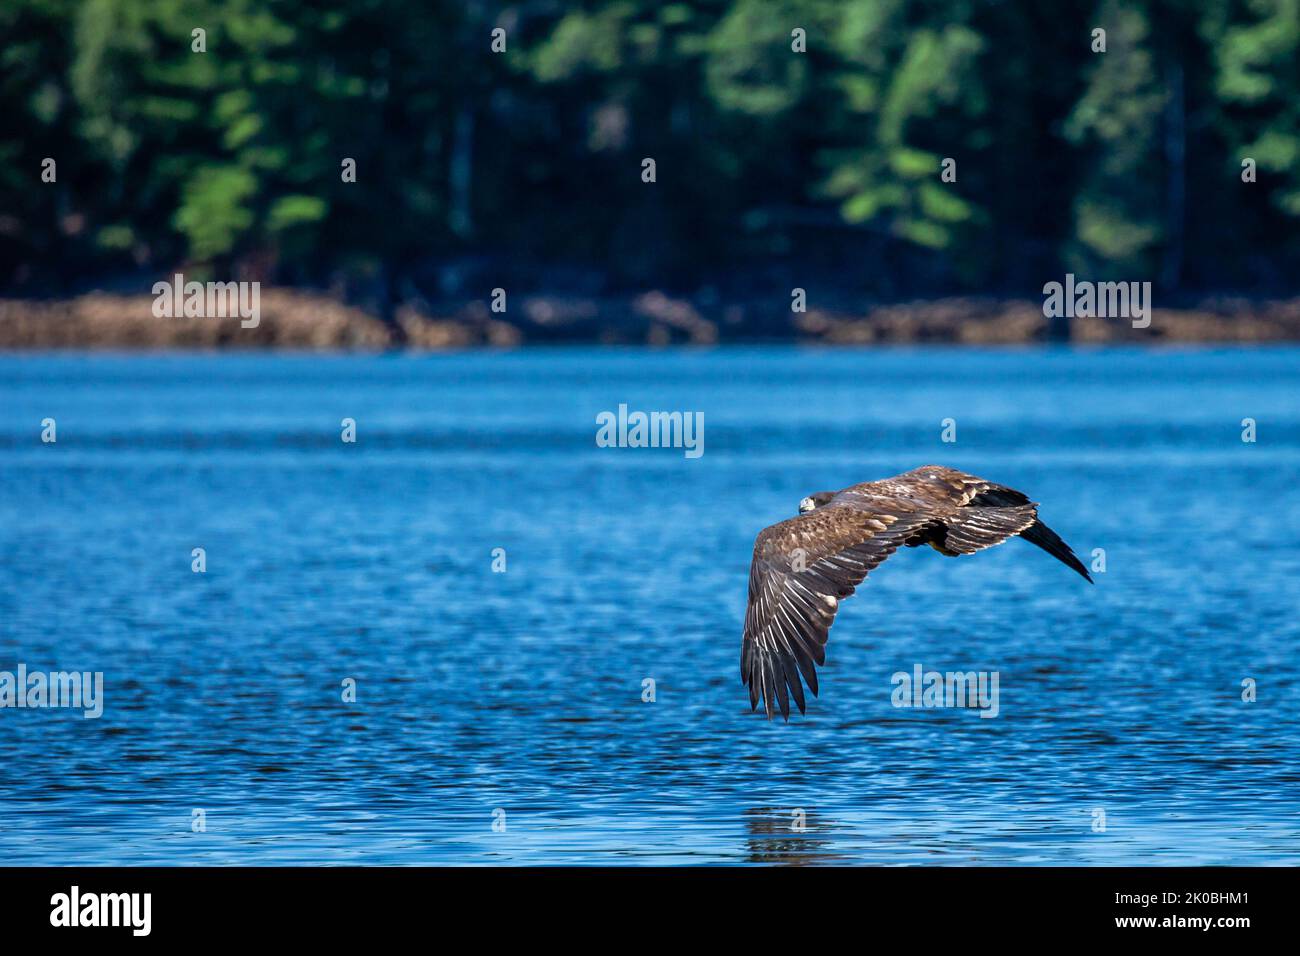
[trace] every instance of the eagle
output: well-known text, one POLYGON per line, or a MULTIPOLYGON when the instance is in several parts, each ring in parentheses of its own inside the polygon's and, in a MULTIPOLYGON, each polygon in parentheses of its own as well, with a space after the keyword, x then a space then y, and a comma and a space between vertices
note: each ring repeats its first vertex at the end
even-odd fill
POLYGON ((800 501, 798 516, 765 528, 756 539, 750 572, 740 669, 754 711, 761 699, 769 720, 777 706, 788 721, 791 698, 804 714, 805 698, 801 678, 815 696, 818 692, 816 666, 824 664, 829 631, 839 606, 873 570, 899 548, 929 545, 944 556, 966 555, 999 544, 1016 535, 1040 547, 1092 583, 1092 577, 1067 544, 1037 517, 1037 504, 1020 491, 945 466, 929 465, 889 478, 811 495, 800 501))

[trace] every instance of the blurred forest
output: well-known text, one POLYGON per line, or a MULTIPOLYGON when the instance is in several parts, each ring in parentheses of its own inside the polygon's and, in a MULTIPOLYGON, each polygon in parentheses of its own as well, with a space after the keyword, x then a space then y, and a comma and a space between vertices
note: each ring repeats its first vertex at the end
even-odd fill
POLYGON ((600 294, 631 289, 781 291, 821 283, 878 297, 975 293, 1033 296, 1061 273, 1153 282, 1165 295, 1221 290, 1260 295, 1294 294, 1300 244, 1300 0, 810 0, 429 2, 277 0, 4 0, 0 14, 0 284, 7 294, 54 297, 96 286, 138 289, 172 269, 331 289, 388 304, 412 295, 449 296, 507 285, 600 294), (940 180, 943 157, 956 159, 957 182, 940 180), (44 158, 57 160, 57 182, 40 181, 44 158), (343 159, 356 159, 356 183, 341 180, 343 159), (656 160, 656 182, 642 182, 643 158, 656 160), (1243 159, 1254 159, 1258 181, 1242 182, 1243 159), (1106 52, 1092 52, 1094 28, 1106 30, 1106 52), (206 30, 206 53, 192 50, 194 28, 206 30), (506 52, 492 52, 492 31, 503 28, 506 52), (806 52, 795 51, 794 30, 806 31, 806 52))

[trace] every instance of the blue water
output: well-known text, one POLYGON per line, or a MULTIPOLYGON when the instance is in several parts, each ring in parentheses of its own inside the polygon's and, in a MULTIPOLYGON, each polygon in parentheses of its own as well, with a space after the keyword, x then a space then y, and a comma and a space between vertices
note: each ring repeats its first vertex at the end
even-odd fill
POLYGON ((1300 351, 837 351, 776 349, 694 351, 570 350, 412 357, 140 356, 0 357, 0 669, 103 671, 103 717, 67 710, 0 709, 0 861, 7 864, 490 864, 675 863, 1300 864, 1299 596, 1300 351), (1107 566, 1093 587, 1023 541, 959 560, 908 548, 875 571, 835 622, 818 698, 786 724, 751 714, 737 664, 753 536, 794 513, 801 496, 933 462, 960 467, 1029 492, 1046 520, 1088 561, 1102 547, 1107 566), (891 674, 914 667, 1000 672, 1000 713, 893 707, 891 674), (595 416, 618 407, 704 412, 706 450, 596 448, 595 416), (57 443, 40 442, 45 417, 57 420, 57 443), (193 548, 206 549, 207 573, 191 571, 193 548), (339 439, 345 417, 358 423, 354 445, 339 439), (943 419, 956 419, 956 443, 940 441, 943 419), (1240 440, 1246 417, 1257 420, 1258 441, 1240 440), (1244 678, 1257 681, 1257 701, 1242 702, 1244 678), (356 703, 342 701, 344 679, 357 681, 356 703), (655 702, 642 702, 643 679, 655 680, 655 702), (506 572, 492 571, 495 548, 505 549, 506 572))

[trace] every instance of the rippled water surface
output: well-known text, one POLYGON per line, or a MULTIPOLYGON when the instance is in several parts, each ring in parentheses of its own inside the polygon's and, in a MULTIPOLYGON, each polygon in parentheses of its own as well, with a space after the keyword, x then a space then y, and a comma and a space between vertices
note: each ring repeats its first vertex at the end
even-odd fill
POLYGON ((797 863, 1096 864, 1300 863, 1300 625, 1300 351, 737 351, 539 351, 423 357, 106 356, 0 357, 0 669, 103 671, 105 706, 100 720, 67 710, 0 709, 0 863, 797 863), (1107 566, 1094 587, 1020 540, 963 560, 909 548, 875 572, 838 615, 817 700, 787 724, 751 714, 737 668, 748 566, 755 533, 795 512, 801 496, 933 462, 948 464, 1024 489, 1086 562, 1101 547, 1107 566), (1000 673, 999 713, 893 707, 891 674, 923 668, 1000 673), (596 448, 596 417, 618 408, 704 412, 706 450, 596 448), (356 419, 357 443, 340 441, 342 419, 356 419), (57 421, 57 443, 40 442, 44 418, 57 421), (1258 441, 1242 442, 1242 419, 1257 421, 1258 441), (196 547, 206 549, 207 573, 191 572, 196 547), (945 418, 956 420, 956 443, 940 441, 945 418), (1243 702, 1243 679, 1255 679, 1257 701, 1243 702), (356 703, 341 699, 346 678, 356 679, 356 703))

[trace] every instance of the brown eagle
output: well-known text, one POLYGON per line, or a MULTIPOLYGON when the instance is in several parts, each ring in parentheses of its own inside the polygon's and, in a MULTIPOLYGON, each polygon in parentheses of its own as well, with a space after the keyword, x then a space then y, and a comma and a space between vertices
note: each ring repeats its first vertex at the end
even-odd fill
POLYGON ((787 720, 791 697, 803 714, 805 699, 800 674, 814 695, 818 693, 816 666, 824 664, 828 633, 840 602, 853 593, 869 572, 900 548, 928 544, 945 556, 969 555, 1018 535, 1048 552, 1091 582, 1089 573, 1067 544, 1037 517, 1037 505, 1021 492, 948 467, 929 465, 883 480, 854 485, 837 492, 819 492, 801 500, 797 517, 772 525, 757 535, 751 567, 740 669, 754 710, 761 697, 769 720, 776 705, 787 720))

